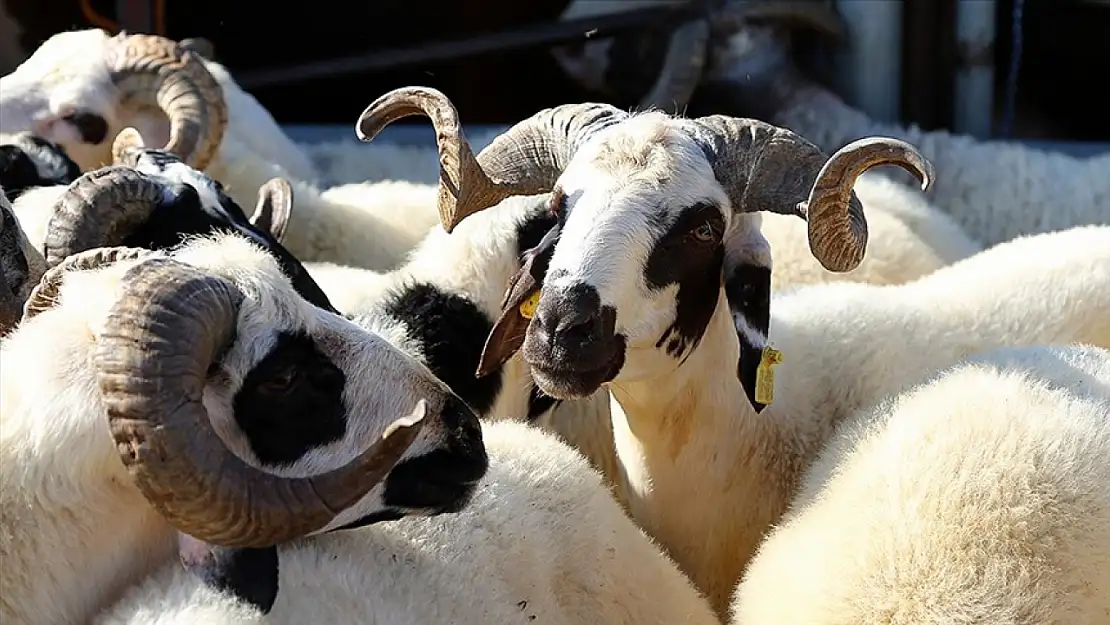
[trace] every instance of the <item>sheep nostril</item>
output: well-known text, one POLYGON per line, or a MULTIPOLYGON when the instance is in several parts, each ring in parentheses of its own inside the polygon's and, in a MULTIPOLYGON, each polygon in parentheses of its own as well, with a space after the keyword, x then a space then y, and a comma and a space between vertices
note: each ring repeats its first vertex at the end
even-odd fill
POLYGON ((562 343, 576 345, 598 340, 600 336, 600 317, 595 310, 566 317, 560 320, 555 331, 556 341, 562 343))

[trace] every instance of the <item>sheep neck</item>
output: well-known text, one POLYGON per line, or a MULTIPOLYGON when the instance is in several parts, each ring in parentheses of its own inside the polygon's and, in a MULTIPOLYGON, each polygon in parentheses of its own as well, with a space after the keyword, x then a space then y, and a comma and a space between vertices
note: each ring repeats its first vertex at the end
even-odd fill
POLYGON ((729 596, 765 530, 784 512, 802 458, 785 426, 767 414, 755 415, 735 374, 740 345, 722 293, 707 330, 698 347, 682 365, 666 376, 611 384, 611 392, 620 409, 612 410, 614 440, 633 518, 661 544, 711 602, 720 615, 726 615, 729 596))

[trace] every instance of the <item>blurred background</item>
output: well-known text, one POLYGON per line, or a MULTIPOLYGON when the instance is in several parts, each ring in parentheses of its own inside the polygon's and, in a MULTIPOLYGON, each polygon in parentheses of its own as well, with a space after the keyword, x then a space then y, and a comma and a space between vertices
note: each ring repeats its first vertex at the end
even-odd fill
MULTIPOLYGON (((682 18, 674 9, 721 2, 688 3, 681 0, 380 0, 359 3, 331 0, 284 4, 225 0, 0 0, 0 74, 9 72, 45 39, 57 31, 94 26, 160 33, 174 39, 202 37, 212 43, 215 57, 283 124, 340 124, 346 129, 370 100, 392 88, 413 84, 432 86, 448 92, 466 123, 503 125, 518 121, 541 108, 567 102, 599 99, 630 108, 650 86, 651 74, 625 73, 600 89, 551 53, 554 45, 563 45, 564 60, 581 51, 582 43, 618 35, 607 54, 633 56, 633 67, 659 65, 661 40, 682 18)), ((853 104, 879 119, 954 130, 977 136, 1061 141, 1110 142, 1110 97, 1099 82, 1110 75, 1110 0, 808 0, 837 12, 849 29, 840 40, 820 33, 794 38, 798 64, 853 104)), ((689 106, 696 109, 702 94, 695 90, 689 106)))

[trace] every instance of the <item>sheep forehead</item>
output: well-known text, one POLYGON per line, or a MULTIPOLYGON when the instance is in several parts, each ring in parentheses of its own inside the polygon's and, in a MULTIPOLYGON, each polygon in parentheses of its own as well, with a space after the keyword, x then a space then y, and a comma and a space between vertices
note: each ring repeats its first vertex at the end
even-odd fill
POLYGON ((567 215, 558 246, 548 269, 556 280, 597 280, 622 279, 612 273, 630 274, 630 266, 641 273, 655 243, 679 218, 685 209, 698 203, 708 203, 720 207, 727 225, 731 217, 727 197, 703 151, 675 121, 657 112, 637 116, 599 132, 577 153, 556 185, 567 195, 567 215))
POLYGON ((240 235, 222 233, 190 239, 172 255, 178 260, 205 270, 213 275, 229 280, 246 295, 247 299, 240 312, 240 331, 246 331, 253 327, 265 326, 290 331, 313 331, 319 311, 298 295, 274 258, 261 247, 240 235))

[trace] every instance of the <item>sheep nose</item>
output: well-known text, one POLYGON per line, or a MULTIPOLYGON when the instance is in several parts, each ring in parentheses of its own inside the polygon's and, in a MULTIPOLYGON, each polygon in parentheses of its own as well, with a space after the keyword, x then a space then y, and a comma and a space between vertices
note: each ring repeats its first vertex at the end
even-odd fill
POLYGON ((538 325, 538 329, 548 345, 575 352, 604 341, 606 332, 601 303, 596 289, 591 286, 579 283, 567 288, 545 293, 545 297, 541 298, 534 321, 538 325))

